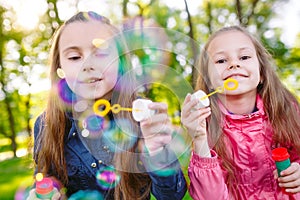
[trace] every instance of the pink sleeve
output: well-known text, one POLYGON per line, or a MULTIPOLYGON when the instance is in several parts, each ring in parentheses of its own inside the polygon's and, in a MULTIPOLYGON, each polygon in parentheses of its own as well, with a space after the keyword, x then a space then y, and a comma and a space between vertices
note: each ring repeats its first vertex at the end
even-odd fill
POLYGON ((219 164, 216 153, 211 149, 212 158, 207 158, 201 157, 194 152, 192 152, 192 155, 188 170, 188 175, 190 179, 190 183, 189 192, 191 196, 194 200, 204 200, 208 199, 221 200, 225 200, 229 199, 227 187, 224 180, 224 175, 222 170, 219 164))

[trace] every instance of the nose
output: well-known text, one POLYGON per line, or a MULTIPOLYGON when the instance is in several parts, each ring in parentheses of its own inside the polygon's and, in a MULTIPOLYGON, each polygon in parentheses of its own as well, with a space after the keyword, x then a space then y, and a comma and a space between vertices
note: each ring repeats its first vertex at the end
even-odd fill
POLYGON ((229 65, 228 68, 229 70, 233 69, 240 68, 240 65, 238 64, 231 64, 233 65, 229 65))
POLYGON ((94 71, 95 70, 93 66, 89 65, 85 66, 83 66, 83 71, 86 72, 94 71))
POLYGON ((95 61, 93 57, 94 56, 89 56, 84 62, 82 67, 82 71, 84 72, 88 72, 95 71, 96 62, 95 61))
POLYGON ((239 68, 240 68, 240 65, 238 60, 236 59, 232 59, 230 63, 229 62, 228 70, 239 68))

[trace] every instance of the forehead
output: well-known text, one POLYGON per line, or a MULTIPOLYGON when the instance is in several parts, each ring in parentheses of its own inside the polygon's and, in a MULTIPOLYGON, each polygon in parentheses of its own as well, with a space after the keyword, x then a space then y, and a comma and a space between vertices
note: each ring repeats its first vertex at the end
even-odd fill
POLYGON ((243 48, 247 48, 255 50, 254 44, 253 43, 251 39, 245 34, 241 32, 236 30, 231 30, 233 31, 229 31, 221 33, 214 38, 213 38, 208 47, 207 50, 212 53, 212 52, 221 51, 227 51, 239 49, 243 48))
POLYGON ((59 41, 59 47, 72 46, 85 46, 92 43, 93 39, 98 39, 98 38, 102 39, 107 40, 111 39, 114 35, 112 28, 110 25, 101 23, 102 22, 90 20, 92 21, 80 22, 74 22, 69 24, 65 26, 61 33, 61 35, 59 41))

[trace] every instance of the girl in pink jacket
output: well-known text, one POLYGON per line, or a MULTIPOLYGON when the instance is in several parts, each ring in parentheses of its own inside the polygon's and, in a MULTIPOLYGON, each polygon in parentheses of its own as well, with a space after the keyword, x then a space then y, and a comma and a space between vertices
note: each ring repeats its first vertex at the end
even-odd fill
POLYGON ((257 39, 243 28, 236 26, 223 28, 212 35, 203 50, 198 65, 201 75, 198 79, 196 90, 202 90, 207 94, 215 90, 230 78, 236 79, 238 83, 237 89, 220 92, 209 97, 211 107, 197 108, 199 100, 192 98, 192 95, 188 94, 183 104, 181 119, 189 134, 193 139, 193 149, 188 171, 190 182, 189 192, 193 199, 214 200, 234 199, 239 200, 275 200, 300 199, 300 118, 299 113, 300 107, 297 100, 281 83, 272 66, 271 57, 257 39), (287 148, 290 155, 291 165, 278 176, 275 163, 272 159, 271 150, 279 146, 287 148))

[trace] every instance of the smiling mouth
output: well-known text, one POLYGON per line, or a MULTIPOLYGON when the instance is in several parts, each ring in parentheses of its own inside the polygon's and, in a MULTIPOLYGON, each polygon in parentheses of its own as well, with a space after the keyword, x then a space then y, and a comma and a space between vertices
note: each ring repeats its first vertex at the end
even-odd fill
POLYGON ((230 78, 237 78, 238 77, 247 78, 248 76, 241 74, 233 74, 231 75, 226 77, 222 80, 226 80, 230 78))
POLYGON ((99 82, 103 80, 99 78, 91 78, 93 79, 89 79, 82 81, 80 81, 80 83, 84 83, 89 84, 99 82))

